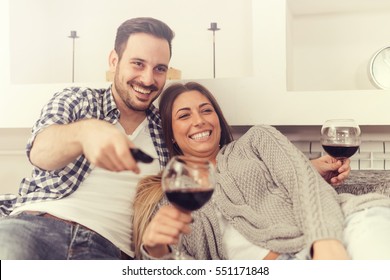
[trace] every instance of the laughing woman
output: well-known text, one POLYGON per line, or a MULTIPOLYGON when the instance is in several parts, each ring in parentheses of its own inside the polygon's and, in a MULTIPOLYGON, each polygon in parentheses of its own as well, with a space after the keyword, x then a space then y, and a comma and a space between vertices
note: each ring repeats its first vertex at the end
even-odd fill
MULTIPOLYGON (((147 259, 163 258, 172 251, 171 245, 177 244, 179 234, 183 232, 183 249, 190 256, 196 259, 313 259, 390 258, 390 234, 367 236, 363 243, 355 241, 361 226, 370 222, 370 215, 362 214, 366 211, 373 211, 371 216, 383 218, 387 223, 384 230, 390 230, 390 199, 378 194, 371 194, 356 196, 349 194, 338 195, 334 189, 322 178, 309 161, 290 141, 275 129, 269 126, 255 126, 236 141, 232 141, 230 129, 215 99, 209 91, 198 83, 191 82, 186 84, 174 84, 168 87, 162 95, 160 102, 160 109, 165 139, 171 156, 180 154, 193 156, 211 161, 216 165, 217 175, 217 182, 212 199, 202 208, 191 213, 184 212, 167 203, 161 188, 161 179, 159 175, 146 178, 140 183, 135 204, 134 241, 138 256, 147 259), (373 244, 374 237, 383 236, 384 238, 373 244), (201 140, 193 136, 200 133, 204 136, 201 140), (371 248, 370 254, 365 254, 367 246, 371 248)), ((374 228, 369 228, 375 234, 374 228)))

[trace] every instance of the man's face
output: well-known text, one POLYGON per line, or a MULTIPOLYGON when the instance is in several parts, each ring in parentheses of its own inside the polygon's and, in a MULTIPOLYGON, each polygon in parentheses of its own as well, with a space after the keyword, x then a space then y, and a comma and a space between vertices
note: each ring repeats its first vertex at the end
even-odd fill
POLYGON ((134 111, 145 111, 150 105, 160 94, 165 84, 170 56, 169 43, 164 39, 158 38, 148 34, 142 33, 131 34, 127 42, 127 45, 120 60, 117 63, 115 73, 113 93, 119 109, 127 108, 134 111))

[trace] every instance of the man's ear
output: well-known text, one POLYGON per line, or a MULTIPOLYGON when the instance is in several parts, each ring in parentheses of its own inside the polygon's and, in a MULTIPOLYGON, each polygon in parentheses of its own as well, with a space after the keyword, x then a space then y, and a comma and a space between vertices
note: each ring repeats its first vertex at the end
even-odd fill
POLYGON ((110 52, 109 59, 109 64, 110 72, 115 72, 116 70, 117 64, 119 63, 119 59, 118 55, 115 50, 113 50, 110 52))

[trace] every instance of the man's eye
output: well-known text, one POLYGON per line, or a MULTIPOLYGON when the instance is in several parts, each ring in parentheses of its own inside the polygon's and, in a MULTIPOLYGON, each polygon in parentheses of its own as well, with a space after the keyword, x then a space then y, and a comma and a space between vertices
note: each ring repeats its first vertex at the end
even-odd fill
POLYGON ((141 62, 132 62, 132 64, 138 67, 142 67, 143 65, 143 63, 141 62))
POLYGON ((163 73, 167 72, 167 68, 165 67, 157 67, 156 70, 158 72, 163 73))

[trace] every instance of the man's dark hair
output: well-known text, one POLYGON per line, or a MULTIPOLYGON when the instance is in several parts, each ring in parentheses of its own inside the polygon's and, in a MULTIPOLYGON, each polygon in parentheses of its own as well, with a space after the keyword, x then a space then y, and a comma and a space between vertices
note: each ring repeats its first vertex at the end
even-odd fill
POLYGON ((167 24, 159 20, 153 18, 147 17, 140 17, 127 20, 118 27, 115 42, 115 50, 120 60, 126 47, 128 39, 132 34, 139 33, 144 33, 152 35, 159 38, 167 40, 168 44, 169 44, 170 56, 172 56, 172 51, 171 42, 174 37, 174 33, 167 24))

